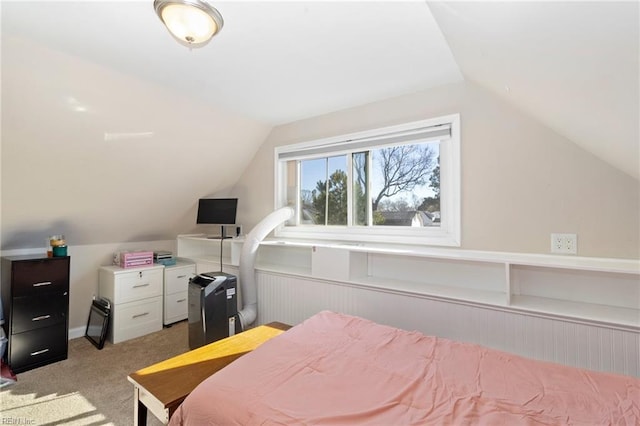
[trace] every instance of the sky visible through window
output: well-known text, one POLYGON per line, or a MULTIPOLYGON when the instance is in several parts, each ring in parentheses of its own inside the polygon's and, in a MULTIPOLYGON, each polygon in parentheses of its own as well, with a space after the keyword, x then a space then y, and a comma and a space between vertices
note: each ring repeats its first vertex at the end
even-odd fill
POLYGON ((366 242, 409 243, 460 246, 459 199, 459 115, 452 115, 413 122, 336 137, 275 148, 278 162, 275 191, 280 203, 295 206, 297 214, 287 225, 277 230, 275 236, 312 238, 366 242))
MULTIPOLYGON (((303 192, 317 190, 317 183, 320 181, 324 182, 334 171, 338 170, 347 171, 347 166, 346 155, 339 155, 341 156, 329 157, 327 174, 327 163, 324 158, 309 160, 303 160, 301 170, 301 189, 303 192)), ((427 181, 426 184, 415 188, 412 192, 420 201, 424 198, 435 196, 434 192, 427 181)), ((373 161, 372 186, 373 189, 382 187, 382 173, 379 162, 373 161)), ((390 201, 396 201, 404 198, 410 205, 413 201, 413 194, 404 193, 400 193, 390 198, 390 201)), ((439 143, 431 143, 430 146, 435 152, 435 159, 439 154, 439 143)))
POLYGON ((327 174, 327 163, 324 158, 312 160, 307 160, 302 162, 302 171, 301 169, 302 184, 301 189, 311 191, 317 188, 317 183, 320 181, 324 182, 334 171, 341 170, 346 172, 347 168, 346 155, 340 155, 342 156, 329 157, 327 174))

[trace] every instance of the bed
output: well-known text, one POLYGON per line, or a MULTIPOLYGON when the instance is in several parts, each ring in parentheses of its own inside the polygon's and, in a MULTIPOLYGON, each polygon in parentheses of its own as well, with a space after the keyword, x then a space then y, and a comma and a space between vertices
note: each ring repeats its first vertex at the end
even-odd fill
POLYGON ((187 397, 170 420, 170 425, 287 425, 294 424, 317 425, 412 425, 416 424, 453 425, 640 425, 640 378, 596 372, 530 359, 472 344, 457 342, 378 324, 359 317, 323 311, 258 347, 205 380, 187 397))

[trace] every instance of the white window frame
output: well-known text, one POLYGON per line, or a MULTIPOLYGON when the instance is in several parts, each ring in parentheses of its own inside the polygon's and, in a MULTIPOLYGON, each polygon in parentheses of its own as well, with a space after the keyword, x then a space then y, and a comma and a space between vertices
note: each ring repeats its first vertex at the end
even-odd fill
MULTIPOLYGON (((275 229, 274 234, 277 238, 295 238, 299 239, 378 243, 430 245, 459 247, 461 243, 461 198, 460 177, 461 173, 460 146, 460 114, 454 114, 440 117, 317 140, 276 147, 274 151, 275 176, 274 201, 275 208, 284 207, 287 201, 286 161, 296 159, 305 159, 304 152, 310 152, 309 158, 318 157, 317 151, 324 151, 326 156, 344 153, 344 146, 359 140, 378 140, 385 135, 401 133, 410 133, 419 129, 441 126, 450 126, 450 138, 440 139, 440 190, 441 222, 439 227, 429 227, 419 228, 388 226, 328 226, 320 225, 280 226, 275 229)), ((299 218, 299 194, 297 194, 296 213, 299 218)))

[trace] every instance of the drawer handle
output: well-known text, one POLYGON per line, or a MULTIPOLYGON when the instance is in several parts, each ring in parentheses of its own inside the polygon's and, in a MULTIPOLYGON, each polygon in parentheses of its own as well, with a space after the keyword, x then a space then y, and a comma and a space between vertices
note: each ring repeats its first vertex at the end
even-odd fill
POLYGON ((134 315, 131 317, 135 319, 136 318, 142 317, 150 314, 148 313, 150 312, 145 312, 145 313, 134 315))
POLYGON ((178 275, 177 277, 178 279, 183 278, 187 277, 185 276, 187 275, 178 275))
POLYGON ((38 321, 48 319, 52 316, 49 315, 42 315, 44 316, 40 316, 32 318, 32 321, 38 321))
POLYGON ((145 287, 150 285, 149 283, 145 283, 145 284, 134 285, 133 288, 138 288, 145 287))
POLYGON ((29 355, 34 356, 35 356, 45 353, 49 351, 48 347, 47 349, 44 349, 39 351, 33 352, 29 355))
POLYGON ((180 299, 176 301, 177 303, 184 302, 188 299, 180 299))
POLYGON ((33 287, 37 287, 50 285, 53 283, 50 281, 45 281, 47 282, 43 282, 35 283, 34 282, 33 287))

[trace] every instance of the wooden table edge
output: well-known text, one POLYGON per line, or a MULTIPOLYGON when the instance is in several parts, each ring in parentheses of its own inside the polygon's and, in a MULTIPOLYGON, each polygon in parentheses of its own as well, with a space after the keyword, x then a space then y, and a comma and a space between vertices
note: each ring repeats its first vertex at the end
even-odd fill
MULTIPOLYGON (((138 378, 146 376, 140 372, 151 369, 158 365, 169 362, 177 358, 184 357, 188 354, 197 351, 202 351, 206 348, 216 347, 229 342, 250 331, 266 327, 275 329, 284 332, 292 327, 291 326, 280 322, 273 322, 255 327, 238 334, 210 343, 199 348, 194 349, 143 368, 127 376, 127 380, 134 386, 134 425, 141 425, 146 423, 147 411, 151 411, 160 421, 166 424, 171 416, 193 389, 186 393, 164 402, 157 398, 145 383, 138 378)), ((211 369, 207 377, 223 368, 234 360, 211 369)), ((272 338, 282 334, 278 333, 260 342, 256 347, 272 338)))

